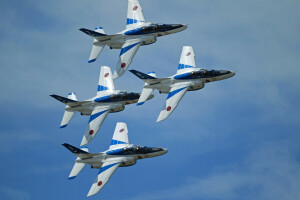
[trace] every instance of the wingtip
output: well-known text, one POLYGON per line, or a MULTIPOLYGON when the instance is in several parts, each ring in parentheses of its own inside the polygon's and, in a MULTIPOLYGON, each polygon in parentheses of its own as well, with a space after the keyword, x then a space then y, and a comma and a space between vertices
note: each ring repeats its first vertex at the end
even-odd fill
POLYGON ((60 128, 64 128, 67 127, 67 124, 60 126, 60 128))
POLYGON ((140 102, 135 105, 138 106, 145 104, 144 103, 146 102, 140 102))
POLYGON ((73 177, 68 177, 68 180, 71 180, 76 178, 76 176, 71 176, 73 177))
POLYGON ((96 61, 96 59, 91 59, 93 60, 89 60, 88 63, 91 63, 96 61))

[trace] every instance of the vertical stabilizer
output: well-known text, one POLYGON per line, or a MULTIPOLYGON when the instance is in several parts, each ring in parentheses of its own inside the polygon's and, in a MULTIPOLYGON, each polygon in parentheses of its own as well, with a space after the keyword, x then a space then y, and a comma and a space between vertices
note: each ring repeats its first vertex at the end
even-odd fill
MULTIPOLYGON (((137 106, 142 105, 145 103, 145 102, 153 92, 155 90, 152 88, 145 88, 145 86, 150 85, 147 83, 145 83, 141 95, 140 93, 140 97, 138 101, 137 106)), ((149 72, 148 75, 153 77, 156 78, 156 76, 155 72, 149 72)))
POLYGON ((97 95, 103 95, 107 93, 111 93, 115 88, 114 83, 112 77, 112 73, 110 67, 106 66, 102 66, 100 72, 99 82, 98 84, 97 95))
POLYGON ((196 68, 195 57, 195 55, 192 47, 190 46, 184 46, 182 50, 182 51, 181 55, 177 72, 177 74, 179 74, 192 71, 194 67, 195 68, 196 68))
POLYGON ((118 122, 115 129, 113 137, 111 143, 110 149, 113 149, 119 147, 119 145, 125 144, 129 144, 128 133, 128 129, 126 123, 120 122, 118 122))
MULTIPOLYGON (((90 55, 88 63, 91 63, 95 61, 98 57, 101 52, 105 46, 105 44, 101 44, 98 40, 94 39, 93 44, 93 45, 90 55)), ((95 33, 96 32, 100 33, 105 34, 105 33, 102 27, 98 27, 95 29, 95 33)))
MULTIPOLYGON (((75 114, 75 111, 67 111, 65 110, 60 126, 60 128, 65 128, 68 124, 75 114)), ((77 97, 76 97, 75 93, 69 93, 68 95, 68 99, 74 100, 77 101, 77 97)), ((65 109, 68 108, 70 107, 67 105, 66 105, 65 109)))
POLYGON ((131 29, 137 26, 139 26, 145 23, 145 19, 143 14, 142 9, 138 0, 128 0, 128 7, 127 18, 127 22, 126 29, 131 29))
MULTIPOLYGON (((83 163, 77 163, 76 161, 81 159, 78 156, 77 159, 76 158, 75 163, 70 174, 69 175, 68 179, 72 179, 76 178, 76 177, 82 170, 85 166, 87 164, 83 163)), ((80 149, 86 152, 89 152, 87 147, 83 147, 81 148, 80 149)))

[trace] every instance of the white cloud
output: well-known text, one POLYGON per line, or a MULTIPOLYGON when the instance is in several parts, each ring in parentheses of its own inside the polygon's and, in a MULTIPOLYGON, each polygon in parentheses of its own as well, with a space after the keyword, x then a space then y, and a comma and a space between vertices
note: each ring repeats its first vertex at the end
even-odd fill
POLYGON ((233 199, 259 199, 257 200, 270 199, 278 200, 285 199, 300 199, 300 194, 299 190, 300 184, 300 163, 298 159, 297 153, 299 149, 296 144, 292 144, 292 140, 286 140, 282 142, 262 142, 261 144, 250 148, 254 149, 244 160, 242 163, 237 163, 226 166, 220 166, 216 168, 209 174, 203 177, 203 178, 191 177, 186 180, 184 184, 177 187, 169 188, 159 191, 152 191, 151 194, 143 194, 133 198, 127 198, 133 200, 138 199, 142 200, 155 199, 216 199, 220 200, 233 199))
POLYGON ((3 198, 7 200, 30 200, 31 198, 29 194, 27 192, 13 188, 5 186, 2 186, 0 189, 0 193, 2 197, 3 198))

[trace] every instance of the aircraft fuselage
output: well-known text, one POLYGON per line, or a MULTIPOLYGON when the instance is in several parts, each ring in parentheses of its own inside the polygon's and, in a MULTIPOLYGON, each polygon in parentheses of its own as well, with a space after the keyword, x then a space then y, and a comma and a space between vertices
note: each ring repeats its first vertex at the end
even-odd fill
POLYGON ((104 43, 109 46, 110 46, 111 49, 121 49, 123 45, 127 39, 141 39, 141 44, 142 46, 151 44, 156 42, 157 41, 157 37, 159 37, 179 32, 186 29, 187 27, 186 25, 180 24, 162 24, 148 23, 144 25, 143 26, 132 29, 126 29, 123 31, 117 34, 109 40, 105 41, 98 42, 100 43, 104 43))
POLYGON ((102 165, 104 161, 106 161, 120 160, 121 157, 122 163, 121 161, 120 167, 125 167, 135 165, 138 159, 150 158, 158 156, 160 156, 167 153, 169 151, 165 148, 149 147, 134 145, 130 145, 128 144, 116 149, 108 150, 97 155, 92 158, 78 161, 82 163, 87 163, 91 165, 92 168, 101 168, 102 165))
MULTIPOLYGON (((140 94, 131 92, 132 93, 125 92, 121 92, 117 91, 117 92, 103 96, 97 96, 93 98, 86 101, 83 104, 79 106, 66 108, 67 111, 77 111, 81 113, 81 115, 91 115, 92 112, 96 106, 101 105, 113 105, 113 107, 110 111, 110 113, 118 112, 124 110, 126 105, 137 103, 138 100, 140 96, 140 94)), ((152 99, 155 95, 151 95, 148 99, 152 99)))

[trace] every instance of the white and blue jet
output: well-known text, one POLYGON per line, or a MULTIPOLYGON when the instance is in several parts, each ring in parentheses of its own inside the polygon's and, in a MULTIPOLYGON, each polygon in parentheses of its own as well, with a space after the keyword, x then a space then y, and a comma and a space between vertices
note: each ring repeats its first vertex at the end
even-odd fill
POLYGON ((108 181, 112 175, 118 167, 125 167, 135 165, 138 159, 150 158, 162 155, 168 152, 168 150, 164 148, 151 147, 141 146, 129 144, 128 135, 128 130, 126 124, 119 122, 116 126, 112 140, 110 146, 108 150, 100 153, 88 153, 87 147, 83 147, 80 149, 65 143, 63 145, 69 150, 77 156, 77 158, 68 179, 74 179, 81 171, 85 166, 87 164, 91 165, 91 168, 100 168, 98 175, 88 193, 87 197, 97 194, 103 187, 108 181))
MULTIPOLYGON (((125 105, 130 104, 137 103, 137 102, 141 94, 131 92, 131 93, 119 90, 115 90, 114 82, 113 82, 111 69, 107 66, 102 66, 100 72, 97 94, 96 96, 90 99, 83 101, 77 101, 76 93, 69 93, 68 98, 56 95, 49 95, 52 97, 65 104, 66 104, 65 111, 59 128, 65 128, 73 117, 77 111, 84 115, 89 115, 90 117, 85 133, 82 139, 81 146, 90 143, 95 136, 98 132, 103 122, 109 113, 119 112, 125 109, 125 105)), ((148 98, 150 99, 153 98, 153 95, 148 98)))
POLYGON ((161 24, 146 22, 143 14, 142 9, 138 0, 128 0, 128 4, 127 21, 126 29, 118 33, 111 35, 106 35, 102 27, 96 28, 96 30, 94 31, 83 28, 79 29, 81 31, 94 38, 92 50, 88 62, 90 63, 95 61, 103 49, 106 45, 113 49, 121 49, 118 62, 114 71, 113 78, 117 78, 121 76, 125 73, 137 51, 141 45, 148 45, 156 42, 157 38, 158 37, 179 32, 186 29, 188 25, 180 24, 161 24))
POLYGON ((155 72, 152 72, 145 74, 136 70, 129 70, 134 74, 145 82, 145 84, 137 105, 142 105, 152 93, 156 88, 161 93, 168 93, 167 99, 165 104, 163 108, 158 117, 157 122, 167 119, 177 106, 179 102, 187 91, 192 91, 202 89, 206 83, 210 82, 217 81, 229 78, 235 75, 235 72, 226 70, 209 70, 198 68, 196 68, 195 59, 195 55, 192 46, 184 46, 181 55, 179 64, 178 69, 176 74, 170 77, 166 78, 156 78, 155 72))

